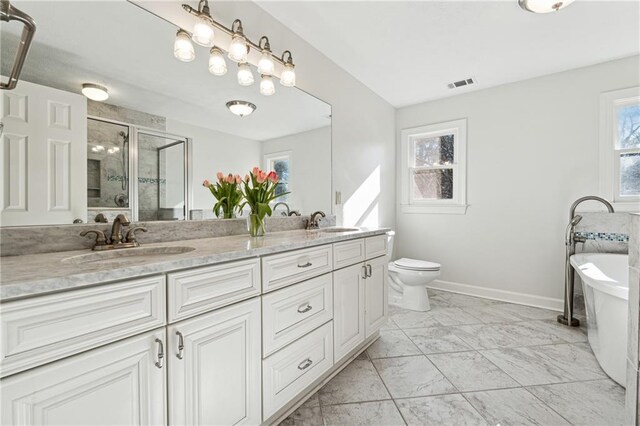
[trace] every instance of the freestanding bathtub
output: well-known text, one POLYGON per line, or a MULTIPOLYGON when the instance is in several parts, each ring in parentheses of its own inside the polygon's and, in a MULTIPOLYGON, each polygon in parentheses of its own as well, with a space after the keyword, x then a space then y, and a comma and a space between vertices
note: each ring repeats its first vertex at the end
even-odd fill
POLYGON ((581 278, 586 308, 587 320, 588 340, 597 360, 605 372, 615 381, 624 387, 626 378, 628 295, 629 290, 628 277, 628 254, 614 254, 584 253, 571 256, 570 262, 581 278))

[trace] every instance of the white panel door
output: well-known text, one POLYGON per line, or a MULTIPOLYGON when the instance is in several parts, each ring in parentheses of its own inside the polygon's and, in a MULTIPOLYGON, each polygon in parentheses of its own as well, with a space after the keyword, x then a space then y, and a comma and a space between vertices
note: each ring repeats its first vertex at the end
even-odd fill
POLYGON ((87 210, 86 170, 87 164, 87 105, 84 96, 31 83, 20 81, 15 90, 2 92, 0 106, 0 116, 4 125, 0 153, 0 173, 2 180, 0 187, 0 205, 2 226, 43 224, 71 224, 76 218, 86 222, 87 210))
POLYGON ((157 425, 166 424, 166 368, 163 363, 158 363, 161 344, 165 342, 164 329, 147 333, 6 378, 1 381, 1 425, 157 425))
POLYGON ((372 260, 367 261, 367 271, 369 275, 365 281, 365 326, 367 338, 380 329, 386 322, 388 315, 388 264, 386 255, 372 260))
POLYGON ((250 300, 190 319, 182 321, 168 327, 169 403, 170 425, 226 425, 247 424, 256 425, 261 423, 261 305, 258 297, 250 300))
POLYGON ((334 358, 336 362, 365 340, 365 273, 364 264, 358 264, 333 272, 334 292, 334 358))

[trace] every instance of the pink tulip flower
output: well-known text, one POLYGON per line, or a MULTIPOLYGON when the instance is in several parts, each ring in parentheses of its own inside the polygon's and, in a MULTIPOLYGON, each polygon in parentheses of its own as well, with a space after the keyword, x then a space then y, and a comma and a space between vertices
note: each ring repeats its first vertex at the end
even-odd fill
POLYGON ((211 184, 209 180, 205 179, 202 184, 205 187, 209 187, 211 184))
POLYGON ((235 180, 236 184, 240 184, 242 181, 241 177, 239 176, 241 175, 235 175, 235 180))
POLYGON ((268 175, 268 180, 273 183, 277 183, 279 179, 275 171, 271 171, 268 175))
POLYGON ((222 172, 218 172, 217 175, 217 179, 222 182, 224 179, 224 174, 222 172))
POLYGON ((252 171, 252 172, 254 176, 258 176, 261 171, 258 167, 254 167, 252 171))

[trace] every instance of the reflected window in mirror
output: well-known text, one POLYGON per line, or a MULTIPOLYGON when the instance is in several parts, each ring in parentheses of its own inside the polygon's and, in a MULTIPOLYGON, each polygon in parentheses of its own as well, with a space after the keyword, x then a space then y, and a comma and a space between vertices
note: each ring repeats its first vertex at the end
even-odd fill
POLYGON ((292 174, 292 156, 290 151, 289 151, 265 155, 265 168, 269 171, 275 171, 279 179, 277 186, 276 184, 275 194, 280 196, 274 202, 285 202, 289 199, 288 195, 292 190, 292 184, 291 180, 292 174))

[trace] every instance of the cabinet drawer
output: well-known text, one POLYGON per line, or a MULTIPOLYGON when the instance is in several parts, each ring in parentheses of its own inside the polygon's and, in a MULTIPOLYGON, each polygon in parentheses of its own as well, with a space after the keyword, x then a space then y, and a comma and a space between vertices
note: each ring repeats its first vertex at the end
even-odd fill
POLYGON ((365 243, 364 239, 359 239, 357 240, 349 241, 333 244, 334 260, 334 269, 337 269, 365 261, 365 243))
POLYGON ((267 356, 302 336, 333 318, 333 282, 331 273, 268 294, 262 297, 263 309, 263 357, 267 356))
POLYGON ((262 258, 263 285, 263 292, 267 292, 317 276, 324 274, 331 271, 333 266, 332 245, 326 245, 324 246, 298 250, 286 253, 273 255, 262 258))
POLYGON ((371 259, 377 257, 382 256, 387 254, 387 238, 386 234, 372 237, 365 238, 365 249, 366 259, 371 259))
POLYGON ((333 350, 332 323, 330 322, 310 333, 288 346, 263 361, 263 410, 265 419, 271 416, 332 367, 333 363, 333 350))
POLYGON ((2 377, 130 336, 165 325, 165 276, 152 277, 101 286, 0 304, 0 319, 2 334, 2 343, 0 347, 0 373, 2 377))
POLYGON ((260 267, 259 258, 229 263, 168 274, 168 321, 172 323, 226 305, 255 296, 260 294, 260 267))

